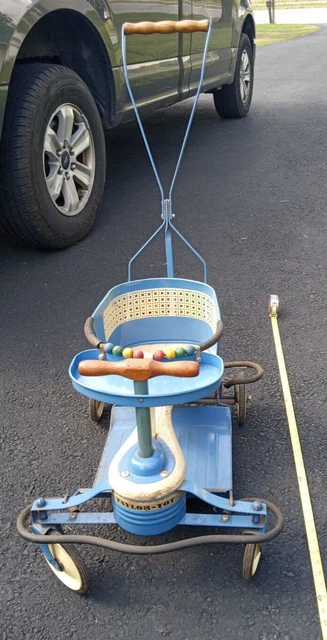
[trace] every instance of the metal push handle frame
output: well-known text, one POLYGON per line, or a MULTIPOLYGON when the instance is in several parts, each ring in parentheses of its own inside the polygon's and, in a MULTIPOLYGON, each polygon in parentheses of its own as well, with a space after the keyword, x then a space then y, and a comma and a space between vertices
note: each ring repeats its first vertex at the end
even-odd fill
POLYGON ((162 211, 161 215, 163 222, 155 232, 130 260, 128 266, 128 281, 132 281, 132 264, 163 228, 165 236, 165 248, 167 268, 167 277, 174 278, 174 266, 172 244, 172 230, 182 240, 203 265, 204 276, 203 281, 207 283, 207 266, 205 261, 202 257, 176 228, 172 222, 173 215, 172 210, 172 194, 189 134, 204 79, 205 66, 212 26, 212 20, 194 21, 189 20, 176 22, 168 21, 153 23, 146 22, 140 23, 124 23, 122 27, 122 48, 123 66, 126 84, 140 130, 161 195, 162 211), (129 80, 126 52, 126 36, 134 34, 173 33, 192 33, 197 31, 207 32, 198 87, 192 108, 175 170, 169 190, 167 199, 159 176, 153 156, 143 127, 129 80))

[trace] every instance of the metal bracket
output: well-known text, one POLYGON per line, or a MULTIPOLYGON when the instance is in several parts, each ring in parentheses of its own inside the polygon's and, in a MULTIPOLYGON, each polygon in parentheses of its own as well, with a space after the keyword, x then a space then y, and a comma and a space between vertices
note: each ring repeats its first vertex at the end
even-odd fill
MULTIPOLYGON (((60 565, 51 554, 48 544, 44 543, 40 543, 40 548, 48 562, 58 571, 63 571, 60 565)), ((46 534, 51 527, 33 524, 32 529, 33 533, 41 536, 44 538, 46 534)))

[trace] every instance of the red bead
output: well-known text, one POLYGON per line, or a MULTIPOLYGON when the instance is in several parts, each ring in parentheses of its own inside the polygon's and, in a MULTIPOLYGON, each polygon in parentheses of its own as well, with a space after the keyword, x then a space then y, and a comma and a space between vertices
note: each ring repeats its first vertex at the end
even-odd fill
POLYGON ((165 358, 165 354, 162 350, 158 350, 153 353, 153 359, 158 360, 163 360, 165 358))
POLYGON ((134 350, 133 354, 133 358, 144 358, 144 354, 142 350, 134 350))

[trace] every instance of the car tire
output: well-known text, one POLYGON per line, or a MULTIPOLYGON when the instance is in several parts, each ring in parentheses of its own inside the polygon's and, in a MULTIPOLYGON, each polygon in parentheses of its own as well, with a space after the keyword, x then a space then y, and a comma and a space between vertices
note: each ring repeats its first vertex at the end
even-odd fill
POLYGON ((215 107, 217 112, 221 118, 240 118, 244 117, 248 114, 252 100, 254 76, 254 57, 251 42, 247 34, 242 32, 239 45, 233 83, 228 85, 224 85, 221 89, 214 90, 213 94, 215 107))
POLYGON ((100 117, 96 104, 87 86, 75 72, 61 65, 49 64, 24 64, 15 69, 11 80, 2 135, 0 161, 0 223, 11 238, 25 245, 53 249, 65 248, 79 241, 92 227, 101 202, 105 183, 106 163, 104 134, 100 117), (65 143, 58 140, 64 137, 70 138, 65 143))

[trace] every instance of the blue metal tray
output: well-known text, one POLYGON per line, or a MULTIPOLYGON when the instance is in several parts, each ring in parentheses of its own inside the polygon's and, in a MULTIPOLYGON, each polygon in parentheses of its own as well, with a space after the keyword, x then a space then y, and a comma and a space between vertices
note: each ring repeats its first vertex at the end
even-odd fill
MULTIPOLYGON (((81 375, 78 371, 78 365, 82 360, 98 359, 99 350, 92 349, 77 353, 70 366, 69 372, 74 388, 83 395, 108 404, 118 404, 126 406, 139 406, 146 407, 171 405, 189 402, 205 397, 219 388, 224 369, 223 360, 218 356, 203 352, 201 355, 200 372, 196 378, 183 378, 164 376, 157 377, 149 380, 149 395, 135 395, 132 381, 117 375, 91 377, 81 375)), ((179 359, 179 361, 192 359, 192 357, 179 359)))

